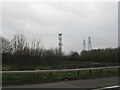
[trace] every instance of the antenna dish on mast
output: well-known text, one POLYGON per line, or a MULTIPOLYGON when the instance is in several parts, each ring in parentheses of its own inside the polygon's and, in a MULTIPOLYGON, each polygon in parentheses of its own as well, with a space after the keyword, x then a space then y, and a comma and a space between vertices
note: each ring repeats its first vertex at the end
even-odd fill
POLYGON ((60 36, 62 36, 62 33, 57 34, 60 36))

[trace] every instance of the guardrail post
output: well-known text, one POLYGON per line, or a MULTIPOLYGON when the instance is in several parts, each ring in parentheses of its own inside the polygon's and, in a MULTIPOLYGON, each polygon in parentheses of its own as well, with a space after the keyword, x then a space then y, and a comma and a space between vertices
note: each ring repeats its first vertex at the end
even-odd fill
POLYGON ((90 69, 89 73, 91 74, 92 72, 90 69))
POLYGON ((37 78, 37 74, 35 72, 34 74, 34 78, 37 78))
POLYGON ((79 76, 79 71, 77 71, 77 75, 79 76))
POLYGON ((52 74, 50 71, 50 77, 51 79, 51 74, 52 74))
POLYGON ((102 75, 102 69, 100 69, 100 75, 102 75))
POLYGON ((34 72, 34 78, 36 78, 36 74, 34 72))

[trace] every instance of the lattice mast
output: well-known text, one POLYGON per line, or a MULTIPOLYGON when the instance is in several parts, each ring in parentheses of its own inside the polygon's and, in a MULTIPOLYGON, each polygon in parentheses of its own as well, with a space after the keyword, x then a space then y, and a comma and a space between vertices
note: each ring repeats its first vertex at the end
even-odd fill
POLYGON ((83 41, 83 51, 87 50, 86 49, 86 43, 84 39, 83 41))
POLYGON ((88 37, 88 51, 92 50, 91 38, 92 37, 88 37))

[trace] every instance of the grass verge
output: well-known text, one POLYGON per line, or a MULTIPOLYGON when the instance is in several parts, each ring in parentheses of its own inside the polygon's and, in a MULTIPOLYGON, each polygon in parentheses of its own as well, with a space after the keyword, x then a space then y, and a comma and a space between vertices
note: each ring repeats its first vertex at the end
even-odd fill
POLYGON ((2 75, 2 79, 3 85, 18 84, 22 83, 23 84, 28 83, 26 84, 31 83, 40 82, 38 83, 51 82, 65 80, 74 80, 83 79, 94 78, 105 77, 118 75, 119 73, 118 69, 105 69, 103 70, 93 70, 89 71, 91 70, 83 71, 78 72, 80 73, 76 72, 58 72, 50 73, 34 74, 11 74, 7 75, 9 74, 4 74, 2 75))

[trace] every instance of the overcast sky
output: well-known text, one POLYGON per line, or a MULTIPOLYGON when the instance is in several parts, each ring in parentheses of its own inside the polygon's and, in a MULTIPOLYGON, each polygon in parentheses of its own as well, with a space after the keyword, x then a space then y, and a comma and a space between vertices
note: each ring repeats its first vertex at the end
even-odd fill
POLYGON ((83 48, 83 40, 86 40, 86 46, 87 44, 89 35, 91 37, 92 45, 92 49, 98 48, 102 48, 117 47, 118 45, 118 3, 116 2, 65 2, 46 2, 40 3, 4 3, 2 6, 2 26, 3 32, 2 30, 2 35, 7 38, 10 39, 12 38, 14 34, 19 33, 23 33, 27 38, 31 39, 32 37, 39 38, 46 49, 47 48, 54 47, 52 48, 58 47, 58 34, 60 31, 63 35, 63 51, 67 53, 72 50, 80 52, 83 48))

